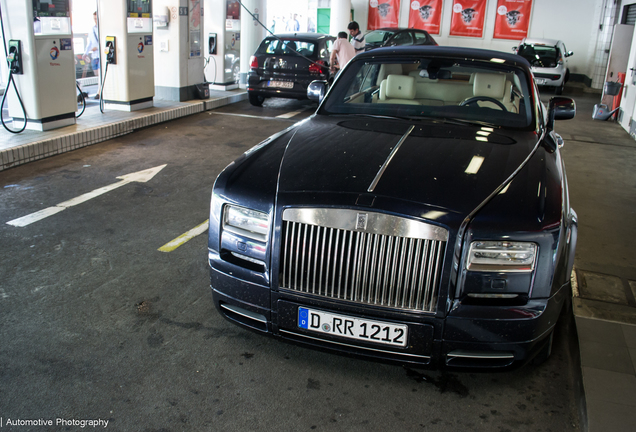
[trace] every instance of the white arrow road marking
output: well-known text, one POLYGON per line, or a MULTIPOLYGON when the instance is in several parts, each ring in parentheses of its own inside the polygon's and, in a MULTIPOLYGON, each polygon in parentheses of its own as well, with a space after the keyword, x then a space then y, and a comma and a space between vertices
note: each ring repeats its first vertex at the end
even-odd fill
POLYGON ((56 205, 8 222, 7 224, 19 227, 24 227, 40 220, 58 213, 68 208, 82 203, 132 182, 147 182, 153 178, 156 174, 164 168, 167 164, 130 174, 117 177, 121 181, 92 191, 56 205))
POLYGON ((171 252, 180 246, 184 244, 195 237, 207 231, 209 227, 209 220, 206 221, 173 240, 167 243, 157 250, 164 252, 171 252))

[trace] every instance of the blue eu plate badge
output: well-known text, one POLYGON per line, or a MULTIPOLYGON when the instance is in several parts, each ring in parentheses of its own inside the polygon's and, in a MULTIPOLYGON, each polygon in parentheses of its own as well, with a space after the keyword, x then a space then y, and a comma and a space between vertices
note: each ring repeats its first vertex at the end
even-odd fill
POLYGON ((299 307, 298 310, 298 326, 301 328, 308 329, 308 310, 305 308, 299 307))

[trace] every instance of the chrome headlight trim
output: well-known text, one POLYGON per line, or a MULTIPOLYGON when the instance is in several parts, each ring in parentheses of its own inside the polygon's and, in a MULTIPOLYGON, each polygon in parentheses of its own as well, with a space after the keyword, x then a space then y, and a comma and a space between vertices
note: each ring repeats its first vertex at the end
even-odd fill
POLYGON ((467 271, 494 272, 531 272, 534 270, 537 258, 538 244, 530 242, 506 241, 475 241, 471 243, 467 259, 467 271))
POLYGON ((223 208, 222 229, 263 243, 267 242, 270 230, 270 219, 268 214, 263 212, 231 204, 226 204, 223 208))

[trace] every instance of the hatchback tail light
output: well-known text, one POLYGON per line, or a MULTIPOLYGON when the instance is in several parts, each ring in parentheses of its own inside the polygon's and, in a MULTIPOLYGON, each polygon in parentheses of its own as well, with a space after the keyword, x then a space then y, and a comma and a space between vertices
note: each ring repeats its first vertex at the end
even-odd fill
POLYGON ((250 68, 253 69, 257 69, 258 67, 258 61, 256 57, 257 56, 251 56, 250 61, 250 68))
POLYGON ((318 61, 309 65, 309 72, 312 73, 316 73, 320 74, 323 70, 325 65, 325 61, 319 60, 318 61))

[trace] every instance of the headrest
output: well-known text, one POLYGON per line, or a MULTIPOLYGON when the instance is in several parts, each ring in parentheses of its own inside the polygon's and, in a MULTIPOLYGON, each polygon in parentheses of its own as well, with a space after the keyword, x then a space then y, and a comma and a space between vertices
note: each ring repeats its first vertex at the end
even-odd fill
POLYGON ((415 81, 414 77, 399 75, 390 75, 387 77, 386 92, 386 97, 392 99, 414 99, 416 94, 415 81))
POLYGON ((393 74, 401 75, 403 71, 402 70, 402 65, 400 64, 388 64, 386 63, 381 65, 378 77, 379 76, 380 79, 385 79, 388 75, 393 74))
POLYGON ((295 42, 293 41, 288 41, 286 44, 285 49, 285 53, 288 54, 296 54, 293 52, 297 50, 297 46, 295 42))
POLYGON ((484 96, 498 99, 502 99, 504 95, 506 76, 502 74, 480 73, 475 73, 474 75, 473 90, 474 96, 484 96))
POLYGON ((386 98, 386 90, 387 80, 385 79, 380 83, 379 98, 381 100, 385 100, 386 98))

